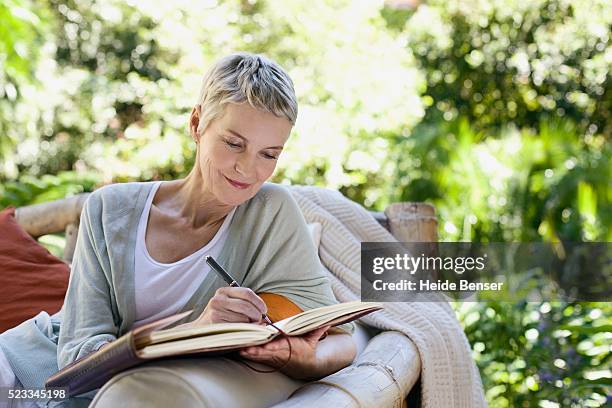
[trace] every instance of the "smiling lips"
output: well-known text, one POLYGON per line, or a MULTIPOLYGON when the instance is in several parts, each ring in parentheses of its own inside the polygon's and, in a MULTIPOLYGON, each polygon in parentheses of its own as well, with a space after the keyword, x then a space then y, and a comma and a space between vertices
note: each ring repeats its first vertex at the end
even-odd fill
POLYGON ((224 176, 230 184, 239 189, 245 189, 249 187, 250 187, 251 184, 243 183, 238 182, 229 178, 224 176))

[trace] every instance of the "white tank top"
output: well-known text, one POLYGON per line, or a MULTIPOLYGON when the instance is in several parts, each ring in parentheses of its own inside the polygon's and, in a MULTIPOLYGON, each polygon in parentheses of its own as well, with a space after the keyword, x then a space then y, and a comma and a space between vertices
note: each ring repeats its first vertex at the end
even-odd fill
POLYGON ((137 240, 135 247, 135 292, 136 316, 133 329, 147 323, 179 312, 197 289, 206 275, 212 271, 203 259, 207 254, 217 258, 227 237, 228 229, 235 211, 232 209, 215 235, 206 245, 190 255, 173 263, 160 263, 153 259, 148 252, 145 242, 145 234, 147 227, 150 210, 154 195, 162 182, 160 181, 153 186, 149 195, 138 225, 137 240))

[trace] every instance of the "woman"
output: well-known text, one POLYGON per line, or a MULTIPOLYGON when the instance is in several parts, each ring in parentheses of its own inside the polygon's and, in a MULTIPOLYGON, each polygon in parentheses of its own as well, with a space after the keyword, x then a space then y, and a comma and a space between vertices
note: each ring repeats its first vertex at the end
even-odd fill
MULTIPOLYGON (((277 64, 259 55, 237 53, 219 60, 205 75, 198 102, 191 112, 189 127, 196 149, 195 165, 186 178, 167 182, 128 183, 107 186, 92 193, 83 210, 69 286, 62 310, 51 317, 45 312, 0 335, 0 364, 4 386, 12 386, 11 381, 26 388, 41 388, 47 378, 57 370, 111 342, 133 328, 168 315, 192 309, 190 316, 175 324, 198 325, 222 322, 242 322, 261 323, 262 314, 268 312, 263 294, 294 310, 304 310, 336 303, 297 205, 284 187, 264 182, 271 176, 297 116, 297 104, 291 79, 277 64), (233 274, 242 288, 228 287, 204 262, 204 255, 212 255, 233 274)), ((322 377, 350 364, 355 355, 355 347, 349 334, 338 329, 321 341, 325 331, 321 329, 297 338, 275 340, 267 345, 248 348, 240 352, 241 357, 277 368, 288 378, 301 380, 322 377)), ((235 370, 235 363, 219 358, 190 361, 202 365, 229 364, 218 370, 235 370)), ((148 391, 150 405, 163 396, 153 388, 148 391)), ((80 396, 86 406, 96 391, 80 396)), ((248 378, 256 384, 258 375, 253 370, 248 378)), ((291 388, 301 383, 282 380, 291 388)), ((98 400, 95 406, 104 406, 104 401, 98 400)), ((343 328, 350 333, 352 325, 343 328)))

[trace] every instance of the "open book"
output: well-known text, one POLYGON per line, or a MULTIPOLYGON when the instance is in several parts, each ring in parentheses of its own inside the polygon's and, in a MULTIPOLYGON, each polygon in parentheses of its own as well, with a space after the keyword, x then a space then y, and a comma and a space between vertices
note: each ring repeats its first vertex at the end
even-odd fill
POLYGON ((270 325, 264 326, 246 323, 223 323, 192 327, 163 328, 187 316, 191 311, 167 317, 132 330, 123 336, 99 350, 75 361, 48 378, 45 384, 46 388, 59 387, 66 387, 68 397, 99 388, 114 375, 129 368, 148 361, 166 357, 201 354, 216 354, 267 343, 284 332, 287 336, 298 336, 324 326, 335 326, 352 321, 382 308, 382 303, 357 301, 327 306, 306 311, 274 323, 278 329, 270 325))

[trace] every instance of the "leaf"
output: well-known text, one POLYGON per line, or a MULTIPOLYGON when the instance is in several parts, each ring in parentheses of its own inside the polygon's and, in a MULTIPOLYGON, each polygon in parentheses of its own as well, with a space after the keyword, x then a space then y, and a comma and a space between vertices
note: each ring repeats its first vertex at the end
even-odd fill
POLYGON ((578 333, 587 334, 591 334, 607 332, 612 333, 612 325, 588 326, 565 325, 561 325, 557 327, 561 330, 567 330, 578 333))

